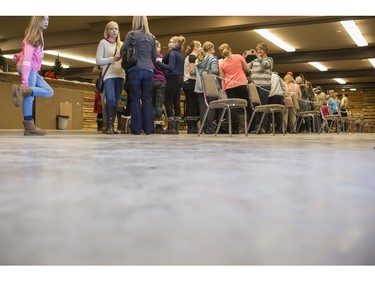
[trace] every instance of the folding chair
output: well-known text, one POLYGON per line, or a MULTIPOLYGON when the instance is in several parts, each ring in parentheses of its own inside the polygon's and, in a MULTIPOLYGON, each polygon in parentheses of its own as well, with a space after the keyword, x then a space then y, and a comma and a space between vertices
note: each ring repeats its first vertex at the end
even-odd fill
MULTIPOLYGON (((247 132, 249 131, 250 127, 256 113, 258 112, 263 113, 261 119, 260 123, 256 132, 257 135, 259 131, 263 122, 265 115, 265 114, 270 113, 272 114, 272 121, 273 135, 275 135, 275 118, 274 113, 276 112, 280 112, 284 117, 285 107, 285 106, 281 104, 272 104, 262 105, 261 102, 256 86, 256 85, 252 83, 248 85, 251 103, 252 109, 253 107, 253 112, 247 128, 246 131, 247 132), (254 104, 258 104, 258 105, 254 107, 254 104)), ((283 135, 285 135, 285 132, 284 123, 282 123, 282 127, 283 135)))
MULTIPOLYGON (((231 113, 232 109, 236 110, 242 108, 244 112, 244 123, 246 129, 247 123, 247 113, 246 108, 248 104, 245 99, 235 98, 222 98, 218 89, 214 75, 201 72, 202 81, 204 98, 207 108, 203 119, 200 125, 199 131, 197 136, 201 135, 207 116, 210 110, 223 109, 219 121, 218 125, 215 132, 215 136, 217 135, 223 120, 225 113, 228 112, 228 119, 229 135, 232 136, 231 113), (207 97, 212 97, 217 99, 212 101, 208 104, 207 97)), ((244 134, 247 136, 247 129, 244 134)))
MULTIPOLYGON (((340 114, 333 114, 332 111, 331 107, 328 104, 328 107, 329 115, 324 116, 323 118, 327 120, 328 121, 332 121, 327 123, 329 123, 329 129, 331 130, 332 127, 334 123, 335 123, 337 135, 338 134, 340 133, 340 129, 339 122, 341 121, 341 117, 340 114)), ((321 115, 323 116, 323 114, 321 115)))
MULTIPOLYGON (((301 126, 303 119, 306 123, 306 119, 310 118, 311 116, 313 123, 313 132, 315 135, 316 131, 316 127, 319 135, 320 133, 320 129, 321 125, 320 122, 320 118, 321 112, 319 111, 313 110, 311 111, 298 111, 297 114, 297 118, 295 126, 296 132, 298 132, 301 126), (315 118, 317 121, 317 128, 315 125, 315 118), (298 121, 300 121, 300 122, 298 125, 298 121)), ((298 100, 296 96, 294 95, 292 96, 294 104, 298 103, 298 100)))

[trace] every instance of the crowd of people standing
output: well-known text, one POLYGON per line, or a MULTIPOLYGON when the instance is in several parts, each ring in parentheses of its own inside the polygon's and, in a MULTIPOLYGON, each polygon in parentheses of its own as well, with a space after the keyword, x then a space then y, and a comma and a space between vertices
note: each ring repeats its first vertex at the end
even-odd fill
MULTIPOLYGON (((126 112, 131 116, 130 131, 133 135, 157 133, 168 134, 179 134, 181 118, 185 117, 187 125, 187 134, 194 134, 198 132, 199 126, 203 126, 203 134, 214 134, 216 113, 210 112, 204 124, 200 124, 208 103, 212 100, 204 95, 204 88, 202 84, 202 73, 214 74, 219 92, 224 90, 228 98, 240 98, 248 101, 247 113, 249 120, 254 108, 249 96, 248 82, 255 83, 262 104, 284 104, 286 108, 283 119, 280 113, 276 114, 276 132, 281 134, 283 126, 290 133, 296 133, 296 119, 298 110, 305 111, 320 108, 326 100, 333 114, 338 114, 339 110, 344 117, 349 103, 346 93, 340 103, 333 90, 329 92, 329 100, 319 88, 313 89, 311 83, 305 81, 303 74, 294 78, 292 72, 288 72, 283 79, 273 71, 274 61, 269 55, 269 46, 262 42, 256 45, 255 49, 245 50, 242 55, 233 53, 227 42, 219 46, 220 60, 215 54, 215 48, 212 42, 207 41, 202 44, 195 39, 185 48, 186 39, 182 36, 172 36, 169 41, 167 54, 162 55, 161 44, 150 31, 147 16, 133 16, 132 27, 122 43, 118 23, 112 20, 106 24, 103 36, 98 45, 96 55, 96 64, 102 68, 104 75, 104 92, 96 92, 94 112, 98 113, 98 130, 110 135, 118 133, 114 126, 115 119, 118 112, 118 106, 124 86, 126 86, 127 99, 126 112), (132 44, 135 40, 137 62, 125 72, 121 64, 122 55, 132 44), (184 93, 186 104, 185 116, 181 116, 181 89, 184 93), (168 125, 165 129, 161 125, 164 104, 168 125), (294 95, 300 102, 297 106, 293 98, 294 95)), ((49 16, 32 17, 23 42, 21 53, 16 55, 17 68, 22 78, 22 85, 12 85, 12 100, 17 107, 23 104, 25 135, 45 135, 45 130, 36 127, 33 118, 32 106, 35 96, 49 97, 53 95, 53 90, 38 73, 40 69, 44 47, 43 30, 48 27, 49 16)), ((234 135, 244 131, 243 118, 237 110, 233 110, 231 118, 234 135)), ((270 131, 270 123, 267 116, 259 129, 260 117, 256 115, 251 131, 265 133, 270 131)), ((305 131, 310 125, 306 124, 305 131)), ((122 119, 117 117, 119 123, 122 119)))

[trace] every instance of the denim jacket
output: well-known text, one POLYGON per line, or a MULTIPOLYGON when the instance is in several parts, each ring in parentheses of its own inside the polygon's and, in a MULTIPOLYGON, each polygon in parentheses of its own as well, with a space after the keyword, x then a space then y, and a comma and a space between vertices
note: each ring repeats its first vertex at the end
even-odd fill
MULTIPOLYGON (((154 66, 152 60, 157 58, 157 53, 155 41, 155 37, 151 34, 146 34, 142 31, 138 30, 134 30, 134 36, 136 44, 137 62, 136 67, 143 69, 153 70, 154 66)), ((125 38, 124 42, 120 51, 121 55, 123 54, 124 50, 130 47, 131 37, 131 31, 129 31, 125 38)))

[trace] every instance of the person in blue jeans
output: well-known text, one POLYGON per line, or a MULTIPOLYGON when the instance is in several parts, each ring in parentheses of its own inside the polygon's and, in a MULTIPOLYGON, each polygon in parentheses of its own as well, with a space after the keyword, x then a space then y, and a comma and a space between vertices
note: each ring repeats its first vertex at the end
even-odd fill
POLYGON ((124 50, 129 48, 131 43, 132 32, 134 33, 134 37, 136 44, 136 48, 137 62, 135 66, 128 69, 128 78, 131 95, 131 116, 130 129, 132 134, 139 135, 142 130, 148 135, 153 132, 154 124, 154 115, 151 96, 153 80, 153 72, 154 66, 152 59, 157 59, 156 38, 149 32, 148 21, 146 16, 133 16, 132 29, 126 36, 120 53, 123 54, 124 50))
POLYGON ((14 61, 17 61, 17 70, 21 77, 21 85, 15 84, 12 87, 12 99, 15 106, 19 107, 23 104, 24 128, 24 136, 41 136, 46 134, 46 131, 35 126, 33 116, 33 103, 36 96, 43 97, 52 97, 54 93, 53 90, 38 73, 41 68, 41 64, 43 59, 44 42, 43 35, 43 30, 47 29, 49 22, 49 16, 33 16, 27 29, 26 30, 26 35, 22 43, 22 50, 19 54, 15 55, 14 61))
POLYGON ((120 39, 120 34, 118 22, 111 21, 107 23, 104 32, 104 38, 99 43, 96 55, 96 63, 103 66, 103 74, 105 71, 104 82, 104 94, 102 98, 103 105, 104 103, 104 115, 106 120, 105 128, 103 132, 109 135, 116 134, 118 133, 114 128, 114 121, 116 116, 118 104, 120 99, 123 88, 125 76, 125 73, 121 66, 121 59, 120 50, 122 43, 120 39))

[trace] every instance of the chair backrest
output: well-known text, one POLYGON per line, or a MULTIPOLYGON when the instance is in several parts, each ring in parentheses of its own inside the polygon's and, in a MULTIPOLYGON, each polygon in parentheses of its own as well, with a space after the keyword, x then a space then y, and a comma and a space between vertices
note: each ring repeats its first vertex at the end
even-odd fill
POLYGON ((262 105, 259 95, 258 91, 257 90, 256 85, 252 83, 251 82, 248 86, 250 98, 252 104, 262 105))
POLYGON ((217 87, 215 75, 209 74, 202 72, 202 80, 203 90, 206 97, 211 97, 216 98, 218 99, 220 95, 219 96, 219 91, 217 87))
POLYGON ((298 111, 300 110, 299 101, 295 93, 291 95, 293 100, 293 103, 297 111, 298 111))

